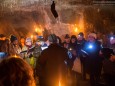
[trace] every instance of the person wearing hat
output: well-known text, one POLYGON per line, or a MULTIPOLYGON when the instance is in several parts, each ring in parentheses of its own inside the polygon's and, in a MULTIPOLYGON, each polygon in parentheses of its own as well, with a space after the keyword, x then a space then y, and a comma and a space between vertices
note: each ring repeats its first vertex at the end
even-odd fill
POLYGON ((98 40, 97 42, 97 35, 95 33, 91 33, 88 35, 88 39, 84 45, 83 49, 82 50, 83 52, 81 53, 85 53, 86 56, 84 56, 85 60, 86 73, 87 72, 89 74, 90 78, 90 82, 91 86, 95 86, 98 85, 98 84, 100 80, 101 71, 102 67, 102 58, 100 56, 100 51, 102 47, 101 48, 101 44, 98 40))
POLYGON ((84 34, 81 32, 80 32, 77 37, 77 41, 76 50, 78 58, 80 54, 80 51, 83 47, 86 41, 84 37, 84 34))
POLYGON ((52 86, 59 85, 59 81, 61 84, 61 85, 65 84, 67 72, 67 67, 66 62, 67 64, 66 60, 68 59, 67 49, 64 48, 60 46, 57 42, 57 36, 55 34, 51 34, 48 36, 48 40, 49 44, 48 48, 43 51, 42 52, 37 62, 36 69, 36 74, 39 78, 39 80, 40 86, 52 86))
POLYGON ((69 44, 70 42, 70 38, 69 34, 66 34, 65 37, 65 42, 69 44))
POLYGON ((64 38, 64 42, 62 44, 63 46, 66 42, 67 47, 65 48, 69 49, 70 42, 70 38, 69 34, 66 34, 64 38))
POLYGON ((77 36, 76 50, 77 57, 81 58, 80 59, 81 65, 81 71, 82 79, 85 80, 86 80, 86 76, 85 65, 85 57, 84 59, 81 55, 81 50, 83 47, 86 41, 84 37, 84 33, 82 32, 80 32, 77 36))
POLYGON ((11 34, 10 39, 9 52, 10 56, 19 55, 21 51, 21 48, 19 46, 17 37, 13 35, 12 36, 11 34))
POLYGON ((28 64, 31 64, 29 65, 33 68, 35 68, 35 62, 36 62, 34 57, 33 54, 35 47, 33 44, 32 39, 29 37, 27 37, 25 41, 25 45, 22 49, 21 56, 26 60, 28 64))

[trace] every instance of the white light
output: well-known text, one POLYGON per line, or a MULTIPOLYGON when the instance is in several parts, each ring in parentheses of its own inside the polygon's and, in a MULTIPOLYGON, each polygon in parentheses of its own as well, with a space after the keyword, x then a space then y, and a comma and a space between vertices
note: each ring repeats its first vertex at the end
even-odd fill
POLYGON ((61 82, 59 80, 59 86, 61 86, 61 82))
POLYGON ((109 38, 112 40, 115 38, 113 37, 109 38))
POLYGON ((89 48, 92 49, 94 47, 91 45, 89 45, 89 48))

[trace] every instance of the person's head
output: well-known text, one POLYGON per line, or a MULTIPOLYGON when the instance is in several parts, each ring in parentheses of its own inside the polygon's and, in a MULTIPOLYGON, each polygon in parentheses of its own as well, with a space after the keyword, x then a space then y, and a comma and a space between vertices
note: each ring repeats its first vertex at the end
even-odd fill
POLYGON ((51 34, 48 36, 48 40, 50 44, 55 43, 57 43, 57 36, 55 34, 51 34))
POLYGON ((15 46, 16 45, 18 44, 18 40, 16 36, 12 35, 10 37, 11 44, 12 42, 15 46))
POLYGON ((71 38, 71 43, 75 43, 77 41, 77 37, 74 35, 72 35, 71 38))
POLYGON ((68 49, 69 46, 68 45, 66 42, 63 42, 63 47, 68 49))
POLYGON ((110 35, 114 35, 114 32, 112 31, 110 31, 110 35))
POLYGON ((91 42, 95 42, 96 38, 97 40, 97 35, 94 33, 90 33, 88 36, 88 41, 91 42))
POLYGON ((83 32, 80 32, 78 35, 77 39, 79 40, 77 41, 80 41, 84 39, 84 35, 83 32))
POLYGON ((45 43, 43 36, 38 36, 38 40, 36 41, 36 45, 39 46, 43 46, 45 43))
POLYGON ((0 34, 0 40, 4 40, 2 41, 6 40, 6 36, 4 34, 0 34))
POLYGON ((0 66, 0 86, 35 86, 35 82, 33 76, 33 71, 29 65, 29 64, 26 63, 23 59, 19 58, 15 58, 11 57, 12 58, 8 58, 1 61, 0 66))
POLYGON ((29 36, 28 38, 26 38, 25 42, 26 46, 31 47, 32 45, 32 40, 29 36))
POLYGON ((70 38, 69 34, 66 34, 65 37, 65 41, 66 43, 70 43, 70 38))

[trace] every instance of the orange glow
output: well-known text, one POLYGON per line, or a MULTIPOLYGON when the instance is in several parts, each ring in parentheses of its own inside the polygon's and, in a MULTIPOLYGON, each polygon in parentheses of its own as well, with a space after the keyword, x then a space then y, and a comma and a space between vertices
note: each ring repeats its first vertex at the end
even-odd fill
POLYGON ((14 56, 11 57, 17 58, 19 57, 15 54, 14 56))
POLYGON ((43 31, 40 29, 38 29, 38 32, 41 33, 43 31))
POLYGON ((39 33, 38 34, 42 35, 42 28, 40 27, 36 27, 35 30, 35 32, 39 33))
POLYGON ((59 80, 59 86, 61 86, 61 82, 59 80))
POLYGON ((77 32, 78 32, 78 28, 76 27, 74 31, 77 32))
POLYGON ((37 29, 36 27, 35 32, 38 32, 38 28, 37 29))
POLYGON ((31 39, 33 39, 33 35, 31 35, 31 39))

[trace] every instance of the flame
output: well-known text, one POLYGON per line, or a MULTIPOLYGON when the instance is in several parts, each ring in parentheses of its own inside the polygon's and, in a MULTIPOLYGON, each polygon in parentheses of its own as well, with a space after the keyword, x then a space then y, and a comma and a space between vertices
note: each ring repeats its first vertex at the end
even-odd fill
POLYGON ((35 32, 38 32, 38 28, 37 29, 36 27, 35 32))
POLYGON ((16 54, 12 57, 17 58, 18 58, 18 56, 16 54))
POLYGON ((33 39, 33 35, 31 35, 31 39, 33 39))
POLYGON ((77 32, 78 32, 78 28, 76 27, 74 31, 77 32))
POLYGON ((59 86, 61 86, 61 82, 59 80, 59 86))

